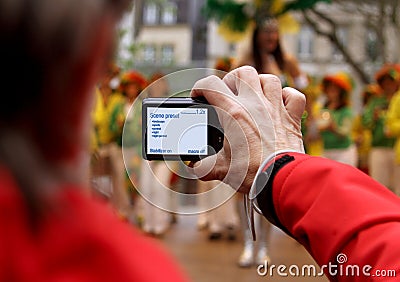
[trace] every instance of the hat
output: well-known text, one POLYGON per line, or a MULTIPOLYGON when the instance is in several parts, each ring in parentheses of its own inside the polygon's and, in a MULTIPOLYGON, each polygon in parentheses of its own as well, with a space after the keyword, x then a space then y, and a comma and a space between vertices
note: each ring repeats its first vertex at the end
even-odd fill
POLYGON ((325 76, 323 79, 322 84, 325 85, 326 85, 327 82, 330 82, 335 84, 344 90, 348 92, 352 91, 354 87, 354 82, 353 80, 347 73, 343 72, 338 72, 338 73, 330 75, 325 76))
POLYGON ((263 29, 275 30, 279 30, 279 24, 277 19, 273 17, 264 17, 266 18, 258 19, 257 23, 257 27, 258 26, 263 29))
POLYGON ((380 96, 382 94, 382 90, 380 86, 377 84, 369 84, 367 85, 366 85, 362 93, 362 96, 370 95, 375 96, 380 96))
POLYGON ((382 95, 383 93, 382 88, 377 84, 370 84, 366 85, 361 93, 361 97, 363 101, 364 104, 368 103, 369 100, 374 97, 378 97, 382 95))
POLYGON ((388 76, 392 78, 392 79, 396 81, 400 81, 400 65, 398 64, 385 64, 375 75, 375 79, 379 85, 381 81, 384 76, 388 76))
POLYGON ((228 72, 232 69, 233 62, 233 58, 229 57, 221 57, 217 59, 215 63, 215 69, 223 71, 228 72))
POLYGON ((132 83, 136 84, 142 91, 147 85, 147 82, 144 76, 138 72, 136 71, 128 71, 124 73, 123 73, 121 77, 121 83, 120 81, 121 86, 125 86, 128 84, 132 83))

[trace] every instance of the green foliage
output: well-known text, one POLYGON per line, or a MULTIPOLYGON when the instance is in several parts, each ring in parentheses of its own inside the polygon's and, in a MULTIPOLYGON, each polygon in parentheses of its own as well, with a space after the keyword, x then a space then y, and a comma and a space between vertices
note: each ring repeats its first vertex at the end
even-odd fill
POLYGON ((202 10, 203 14, 209 19, 214 19, 220 23, 222 22, 236 31, 244 32, 252 19, 246 13, 245 6, 247 5, 244 3, 238 3, 232 0, 208 0, 202 10))
POLYGON ((253 2, 239 2, 232 0, 207 0, 203 7, 202 11, 206 18, 215 20, 219 23, 222 23, 234 31, 244 32, 250 23, 258 17, 273 17, 281 15, 294 10, 304 10, 313 7, 318 2, 322 2, 331 3, 332 0, 297 0, 284 3, 281 11, 274 14, 268 11, 275 1, 280 1, 278 0, 253 0, 253 2))

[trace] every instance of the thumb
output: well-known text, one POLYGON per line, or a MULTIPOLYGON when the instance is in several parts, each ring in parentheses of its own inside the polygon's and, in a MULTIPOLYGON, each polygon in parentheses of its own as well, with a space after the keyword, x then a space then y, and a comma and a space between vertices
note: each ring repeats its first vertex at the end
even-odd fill
POLYGON ((282 92, 283 100, 284 105, 291 118, 293 118, 296 122, 300 122, 305 109, 306 102, 306 98, 304 94, 293 88, 287 87, 285 88, 284 88, 282 92))
POLYGON ((192 165, 191 167, 187 167, 188 172, 194 175, 198 178, 205 181, 212 180, 221 180, 217 173, 217 168, 219 167, 217 164, 219 158, 220 160, 221 156, 221 152, 203 159, 193 164, 192 165))

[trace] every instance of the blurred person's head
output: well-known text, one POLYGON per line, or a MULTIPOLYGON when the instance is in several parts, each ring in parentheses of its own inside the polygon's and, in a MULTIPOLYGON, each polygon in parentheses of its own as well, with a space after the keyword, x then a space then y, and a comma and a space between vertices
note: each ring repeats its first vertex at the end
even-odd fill
POLYGON ((375 75, 375 79, 380 87, 382 88, 384 94, 390 96, 392 95, 399 90, 400 84, 400 65, 396 64, 385 64, 375 75))
POLYGON ((256 26, 253 32, 252 41, 252 50, 255 64, 255 68, 260 72, 262 68, 262 54, 268 54, 273 55, 280 70, 284 71, 284 56, 283 51, 281 47, 280 41, 278 21, 274 18, 268 17, 257 22, 256 26))
POLYGON ((1 87, 4 94, 0 107, 0 163, 8 167, 26 193, 30 193, 40 186, 49 186, 63 178, 71 181, 82 182, 81 170, 77 169, 82 163, 84 153, 88 146, 90 119, 90 109, 92 104, 94 87, 110 59, 113 52, 115 29, 116 24, 128 4, 128 0, 1 0, 0 5, 0 52, 2 67, 6 70, 0 78, 1 87))
POLYGON ((326 96, 328 103, 333 102, 338 104, 337 108, 340 108, 344 106, 348 105, 350 97, 351 92, 353 89, 353 85, 354 83, 351 77, 347 73, 343 72, 338 72, 338 73, 325 76, 322 81, 322 90, 326 96))
POLYGON ((120 82, 120 90, 123 95, 127 97, 129 101, 133 101, 140 93, 140 92, 144 90, 147 85, 147 82, 144 76, 140 73, 136 71, 132 70, 126 72, 122 74, 120 82))
POLYGON ((108 63, 105 71, 100 80, 98 84, 99 85, 99 89, 102 95, 105 96, 112 94, 112 92, 118 89, 119 85, 119 77, 120 69, 115 63, 111 62, 109 63, 108 63))
POLYGON ((229 57, 218 57, 215 62, 214 67, 215 71, 216 69, 216 75, 220 77, 222 79, 225 74, 232 70, 233 66, 233 58, 229 57))
POLYGON ((361 96, 363 104, 364 105, 368 104, 369 101, 374 97, 378 97, 382 95, 382 90, 380 86, 376 84, 370 84, 366 85, 361 93, 361 96))
POLYGON ((279 28, 277 20, 273 18, 268 18, 258 24, 254 33, 255 35, 255 39, 256 47, 260 49, 263 53, 272 53, 278 48, 279 44, 279 28))

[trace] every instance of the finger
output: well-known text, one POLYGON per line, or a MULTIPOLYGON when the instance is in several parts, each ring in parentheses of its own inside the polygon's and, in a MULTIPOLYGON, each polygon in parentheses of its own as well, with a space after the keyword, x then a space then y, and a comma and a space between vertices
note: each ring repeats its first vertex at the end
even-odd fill
POLYGON ((208 103, 224 110, 228 110, 234 102, 234 96, 235 96, 227 86, 221 79, 214 75, 207 77, 196 82, 191 91, 191 97, 194 98, 204 97, 208 102, 208 103))
POLYGON ((210 76, 206 78, 198 81, 197 81, 193 87, 191 94, 192 98, 203 97, 207 100, 209 104, 213 106, 217 113, 220 122, 222 127, 226 126, 225 125, 225 120, 231 111, 237 109, 239 105, 237 97, 233 94, 224 82, 219 78, 215 76, 210 76))
POLYGON ((243 66, 232 71, 225 76, 223 80, 232 92, 236 95, 246 97, 250 97, 259 96, 263 95, 261 86, 257 71, 253 67, 247 66, 243 66))
POLYGON ((282 94, 284 106, 291 117, 293 119, 297 122, 301 122, 301 119, 305 109, 306 102, 306 98, 304 94, 293 88, 287 87, 283 89, 282 94))
POLYGON ((281 105, 282 101, 282 87, 280 79, 276 76, 271 74, 260 74, 259 77, 260 80, 263 93, 267 100, 275 106, 277 106, 281 105))
POLYGON ((217 170, 216 172, 218 158, 219 158, 218 154, 216 154, 203 159, 200 161, 193 163, 191 168, 187 168, 189 172, 193 174, 198 178, 205 181, 210 180, 220 180, 217 175, 217 170))
POLYGON ((223 119, 221 114, 228 112, 236 106, 237 102, 235 96, 236 97, 222 80, 216 76, 212 75, 196 82, 191 91, 191 97, 194 98, 203 97, 207 100, 210 105, 213 105, 217 113, 222 126, 224 125, 223 119))

